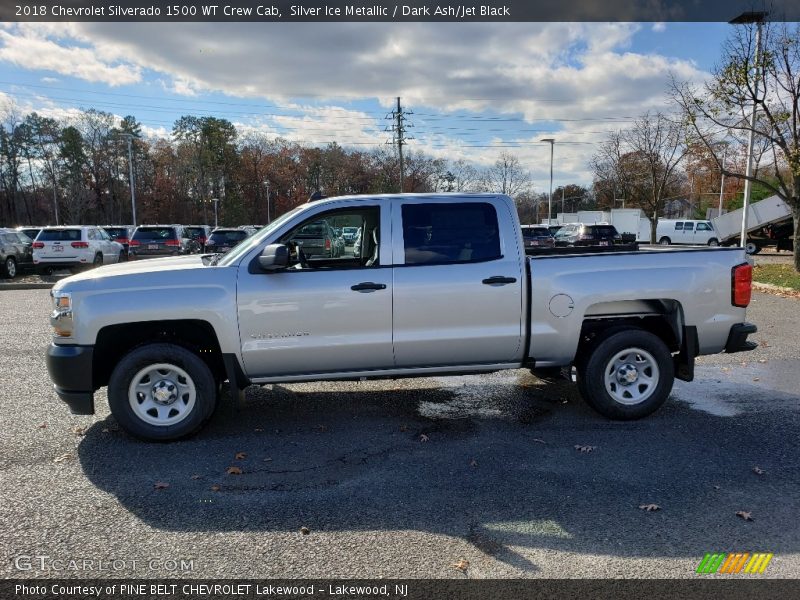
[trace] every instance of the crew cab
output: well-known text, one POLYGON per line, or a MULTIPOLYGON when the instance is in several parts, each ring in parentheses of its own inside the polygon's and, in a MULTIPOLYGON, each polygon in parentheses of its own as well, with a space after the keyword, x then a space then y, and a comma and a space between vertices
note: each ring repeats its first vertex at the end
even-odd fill
POLYGON ((236 392, 252 384, 475 373, 530 367, 536 374, 574 365, 579 392, 598 413, 614 419, 636 419, 652 413, 667 400, 675 377, 691 381, 696 355, 754 349, 746 337, 757 329, 744 320, 750 297, 752 268, 741 248, 630 250, 624 247, 552 248, 551 253, 527 257, 515 206, 508 196, 489 194, 413 194, 327 198, 294 208, 224 255, 193 255, 108 266, 61 280, 52 289, 54 339, 47 352, 47 365, 57 393, 77 415, 94 413, 94 392, 105 385, 112 414, 126 431, 145 440, 170 440, 196 432, 213 414, 223 380, 236 392), (359 255, 306 254, 300 232, 334 219, 359 226, 363 247, 359 255))

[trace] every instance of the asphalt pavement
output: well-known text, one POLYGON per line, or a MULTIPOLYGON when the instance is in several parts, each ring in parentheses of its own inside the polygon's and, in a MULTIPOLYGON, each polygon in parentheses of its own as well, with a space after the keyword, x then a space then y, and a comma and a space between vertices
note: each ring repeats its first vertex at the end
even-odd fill
POLYGON ((96 393, 97 416, 72 417, 52 392, 43 360, 49 339, 47 290, 0 291, 0 339, 2 402, 0 416, 0 577, 388 577, 637 577, 692 578, 705 552, 774 552, 765 577, 800 577, 800 301, 756 293, 747 318, 758 324, 760 348, 750 353, 700 358, 694 383, 677 382, 669 403, 648 419, 625 423, 608 421, 587 409, 569 382, 545 384, 524 370, 489 375, 372 382, 280 385, 248 389, 243 410, 221 405, 210 424, 197 437, 171 444, 147 444, 128 437, 109 416, 104 390, 96 393), (468 560, 466 571, 453 566, 468 560))

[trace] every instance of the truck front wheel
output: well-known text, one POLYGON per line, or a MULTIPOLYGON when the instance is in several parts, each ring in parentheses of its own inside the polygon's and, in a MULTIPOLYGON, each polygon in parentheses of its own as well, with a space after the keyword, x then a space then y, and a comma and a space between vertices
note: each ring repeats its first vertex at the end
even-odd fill
POLYGON ((671 354, 665 343, 657 336, 647 331, 635 329, 614 332, 593 346, 588 357, 577 365, 579 390, 586 402, 599 413, 611 419, 624 420, 639 419, 652 413, 664 403, 670 394, 674 381, 674 367, 671 354))
POLYGON ((211 371, 205 362, 189 350, 179 345, 167 343, 156 343, 138 347, 127 354, 118 364, 111 375, 108 387, 108 395, 111 412, 124 430, 138 438, 151 441, 165 441, 177 439, 194 433, 209 419, 216 405, 217 386, 211 371))

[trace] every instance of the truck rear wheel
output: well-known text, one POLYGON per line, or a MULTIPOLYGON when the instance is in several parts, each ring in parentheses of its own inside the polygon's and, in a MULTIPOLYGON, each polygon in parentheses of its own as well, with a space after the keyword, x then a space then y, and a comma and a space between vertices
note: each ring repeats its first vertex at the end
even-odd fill
POLYGON ((195 354, 184 347, 168 343, 156 343, 138 347, 127 354, 118 364, 111 375, 108 387, 109 404, 112 413, 122 428, 135 437, 150 441, 163 441, 174 440, 194 433, 210 418, 216 405, 217 386, 209 366, 195 354))
POLYGON ((602 415, 612 419, 627 420, 639 419, 652 413, 664 403, 670 394, 674 381, 674 367, 671 354, 665 343, 658 336, 643 330, 631 329, 612 333, 592 346, 586 359, 577 363, 578 388, 586 403, 602 415))

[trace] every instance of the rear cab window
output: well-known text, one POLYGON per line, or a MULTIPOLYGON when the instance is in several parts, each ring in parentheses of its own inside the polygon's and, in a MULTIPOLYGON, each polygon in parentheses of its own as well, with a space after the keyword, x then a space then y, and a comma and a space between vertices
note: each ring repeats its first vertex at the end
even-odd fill
POLYGON ((406 204, 402 206, 404 256, 406 265, 426 265, 487 261, 501 258, 501 254, 498 219, 495 207, 488 203, 469 202, 463 203, 406 204))
POLYGON ((245 239, 248 235, 246 231, 240 230, 229 230, 227 231, 216 231, 211 234, 210 240, 214 242, 235 242, 237 243, 245 239))
POLYGON ((177 237, 175 229, 171 227, 143 227, 137 229, 133 237, 136 240, 152 240, 156 241, 161 240, 170 240, 177 239, 177 237))

